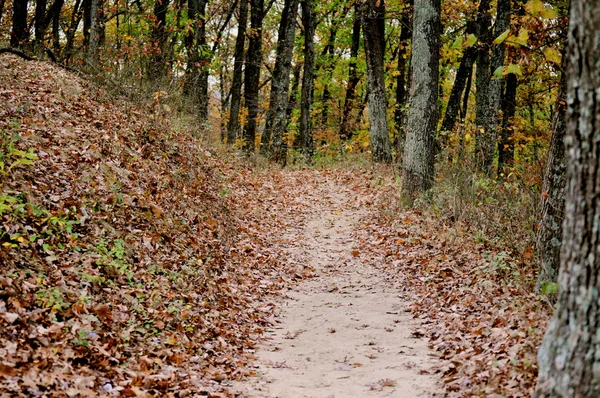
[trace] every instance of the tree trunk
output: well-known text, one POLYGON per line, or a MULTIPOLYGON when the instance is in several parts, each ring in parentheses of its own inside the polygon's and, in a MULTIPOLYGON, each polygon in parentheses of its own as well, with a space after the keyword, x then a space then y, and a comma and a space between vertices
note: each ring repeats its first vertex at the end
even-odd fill
POLYGON ((541 291, 548 282, 556 282, 560 260, 560 252, 563 229, 565 198, 566 174, 565 152, 566 114, 566 96, 567 84, 566 71, 567 63, 565 62, 567 57, 563 53, 563 68, 558 96, 556 101, 552 132, 542 190, 541 205, 540 229, 536 232, 536 247, 539 258, 540 269, 535 290, 541 291))
POLYGON ((282 153, 283 135, 286 126, 285 117, 289 96, 290 73, 294 44, 296 19, 298 7, 298 0, 286 0, 283 8, 278 35, 278 41, 276 53, 276 60, 273 72, 271 86, 270 103, 267 115, 266 126, 263 132, 261 143, 261 154, 268 154, 271 159, 279 163, 283 163, 282 153))
POLYGON ((46 17, 46 13, 47 1, 45 0, 36 0, 35 16, 34 20, 35 34, 35 41, 36 46, 42 47, 44 44, 44 39, 46 27, 44 25, 46 17))
POLYGON ((241 93, 243 73, 244 53, 246 31, 248 11, 248 0, 240 0, 239 7, 238 26, 234 54, 234 69, 231 90, 231 100, 229 122, 227 128, 227 143, 234 144, 239 131, 239 114, 241 102, 241 93))
POLYGON ((402 190, 404 198, 411 202, 417 194, 428 191, 432 186, 434 174, 434 162, 435 136, 438 119, 438 89, 440 38, 441 28, 440 15, 441 9, 440 0, 416 0, 414 6, 412 72, 412 82, 410 107, 408 117, 408 127, 403 161, 402 190))
POLYGON ((311 111, 313 99, 314 85, 315 59, 314 40, 315 32, 314 9, 314 0, 302 0, 302 21, 304 28, 304 64, 302 80, 300 125, 299 142, 298 146, 303 155, 308 159, 312 156, 313 152, 312 127, 311 111))
POLYGON ((571 0, 568 48, 566 133, 567 177, 565 219, 558 280, 559 289, 557 305, 539 352, 539 381, 534 397, 559 397, 590 398, 600 396, 600 283, 600 228, 598 224, 600 217, 600 161, 598 157, 600 150, 600 73, 600 47, 597 42, 600 29, 600 2, 593 0, 571 0))
POLYGON ((350 124, 350 118, 356 95, 356 89, 360 80, 357 71, 357 65, 358 53, 360 45, 360 34, 361 28, 359 4, 355 4, 354 18, 352 34, 352 39, 348 77, 348 83, 346 89, 344 104, 340 129, 340 138, 342 141, 346 141, 350 139, 352 135, 352 132, 350 124))
POLYGON ((373 162, 391 163, 392 158, 390 141, 388 131, 386 111, 387 107, 384 68, 385 34, 385 6, 383 0, 367 0, 363 5, 362 19, 366 58, 369 90, 368 105, 372 158, 373 162))
POLYGON ((186 79, 184 87, 184 94, 192 100, 192 104, 197 110, 197 117, 201 123, 206 122, 208 118, 208 58, 206 44, 205 9, 206 11, 207 0, 188 0, 188 20, 192 22, 192 27, 187 34, 185 42, 188 56, 186 71, 186 79))
POLYGON ((407 91, 406 87, 408 82, 407 75, 407 63, 409 41, 412 35, 412 28, 411 19, 413 11, 413 5, 414 1, 410 0, 408 4, 404 7, 402 15, 400 19, 401 30, 398 47, 398 58, 397 67, 398 75, 396 79, 396 100, 394 112, 394 119, 396 134, 395 145, 399 159, 404 146, 405 136, 406 106, 407 98, 407 91))
POLYGON ((97 65, 98 58, 98 54, 100 39, 100 35, 99 28, 100 30, 99 11, 99 0, 91 0, 90 11, 90 28, 88 50, 88 63, 93 66, 97 65))
POLYGON ((248 153, 254 153, 255 149, 255 145, 258 113, 259 107, 258 101, 260 86, 260 69, 262 62, 262 24, 264 16, 264 0, 254 0, 251 4, 251 21, 249 39, 249 43, 246 60, 244 87, 245 105, 248 109, 248 118, 243 135, 244 141, 243 148, 248 153))
POLYGON ((489 111, 489 90, 491 79, 489 45, 491 35, 490 32, 491 27, 490 0, 481 0, 478 12, 478 51, 476 71, 476 113, 475 122, 477 130, 475 154, 478 170, 486 170, 492 164, 495 145, 485 128, 489 111))
MULTIPOLYGON (((491 78, 488 89, 487 111, 485 112, 484 128, 483 132, 485 145, 483 146, 484 150, 482 158, 481 169, 486 175, 491 176, 492 170, 492 165, 496 148, 498 124, 498 116, 502 92, 502 76, 493 76, 497 71, 503 68, 505 56, 505 43, 493 44, 490 62, 490 74, 491 78)), ((489 38, 492 40, 499 36, 510 27, 511 0, 498 0, 497 13, 493 36, 489 38)))
POLYGON ((168 64, 165 56, 167 52, 167 42, 166 19, 169 6, 169 0, 155 0, 154 7, 154 18, 151 36, 152 50, 148 73, 148 79, 151 81, 156 81, 164 76, 168 71, 168 64))
POLYGON ((322 67, 324 72, 323 81, 324 85, 321 97, 322 110, 321 111, 321 125, 323 129, 326 129, 328 124, 329 110, 329 102, 331 99, 331 93, 329 87, 331 82, 333 67, 334 69, 335 42, 338 29, 337 21, 334 22, 330 29, 328 41, 321 54, 322 67))
MULTIPOLYGON (((440 129, 440 134, 442 147, 446 143, 444 138, 446 134, 451 134, 454 130, 461 108, 461 102, 467 81, 472 73, 473 65, 477 57, 478 52, 477 47, 472 46, 465 49, 458 69, 448 101, 445 114, 440 129)), ((465 32, 467 34, 477 34, 477 28, 479 24, 478 20, 468 22, 465 32)), ((485 3, 481 2, 480 7, 485 3)))
POLYGON ((514 152, 513 129, 511 119, 515 116, 516 108, 516 96, 518 84, 517 76, 511 72, 505 79, 505 91, 502 100, 502 117, 501 138, 498 147, 499 154, 498 157, 498 175, 503 173, 506 174, 505 169, 508 166, 512 165, 514 158, 514 152))
MULTIPOLYGON (((68 28, 66 32, 66 44, 62 56, 63 62, 68 65, 73 52, 73 46, 75 34, 82 19, 85 19, 85 0, 82 4, 81 0, 76 0, 71 18, 71 21, 68 28)), ((84 40, 85 43, 85 37, 84 40)))
POLYGON ((16 48, 22 48, 27 42, 29 38, 29 30, 27 22, 27 14, 28 0, 14 0, 13 5, 13 17, 11 35, 10 39, 10 43, 11 47, 16 48))

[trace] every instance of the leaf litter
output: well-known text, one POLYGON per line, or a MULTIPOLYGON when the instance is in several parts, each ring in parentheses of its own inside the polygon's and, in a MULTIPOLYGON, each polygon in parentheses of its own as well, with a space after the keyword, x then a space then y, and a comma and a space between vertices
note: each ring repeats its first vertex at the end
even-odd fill
MULTIPOLYGON (((446 396, 530 396, 537 376, 536 354, 549 313, 549 305, 528 290, 532 274, 527 254, 518 261, 498 248, 477 241, 468 224, 441 222, 439 216, 397 208, 397 187, 383 181, 378 170, 259 170, 235 159, 218 156, 193 129, 170 125, 169 116, 158 101, 146 106, 111 98, 103 90, 63 70, 42 62, 27 62, 8 54, 0 57, 0 123, 3 167, 0 176, 0 393, 4 396, 237 396, 229 381, 251 377, 256 346, 265 329, 276 324, 276 299, 283 289, 315 274, 313 269, 299 258, 285 258, 283 244, 302 244, 300 234, 314 203, 317 184, 330 180, 346 186, 356 204, 367 210, 353 236, 352 257, 384 270, 389 280, 400 286, 422 326, 413 333, 416 338, 425 337, 443 365, 429 371, 442 379, 446 396)), ((394 383, 392 379, 372 383, 376 389, 394 383)))

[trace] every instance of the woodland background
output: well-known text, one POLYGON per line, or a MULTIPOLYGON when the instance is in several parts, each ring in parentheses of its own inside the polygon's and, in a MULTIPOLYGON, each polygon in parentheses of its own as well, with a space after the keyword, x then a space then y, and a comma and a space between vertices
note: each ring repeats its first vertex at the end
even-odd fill
MULTIPOLYGON (((107 184, 106 203, 82 206, 52 192, 51 182, 43 190, 48 206, 31 207, 32 200, 22 193, 20 168, 41 162, 21 139, 23 126, 30 123, 28 100, 24 103, 7 87, 2 112, 2 166, 10 170, 2 176, 6 188, 0 197, 0 214, 11 227, 1 234, 6 251, 26 247, 54 257, 56 252, 38 242, 39 232, 48 230, 48 217, 57 217, 51 245, 61 244, 60 253, 77 246, 71 232, 85 224, 87 208, 107 217, 114 210, 141 201, 120 191, 130 184, 153 196, 161 185, 144 165, 144 176, 121 184, 129 157, 134 163, 153 156, 150 149, 166 154, 158 169, 198 182, 192 189, 220 201, 229 192, 212 192, 210 167, 204 167, 193 151, 210 158, 195 140, 226 143, 260 167, 270 161, 293 168, 390 163, 391 185, 403 195, 381 202, 384 214, 409 204, 436 214, 445 223, 461 226, 485 260, 491 274, 506 283, 505 295, 527 300, 531 332, 509 338, 526 341, 510 385, 504 380, 497 391, 531 390, 536 370, 532 356, 541 335, 538 328, 555 296, 564 203, 565 75, 562 68, 568 22, 568 1, 515 0, 436 1, 302 1, 111 0, 0 0, 0 52, 11 52, 25 58, 49 59, 60 69, 93 79, 116 98, 128 98, 114 107, 124 113, 108 124, 119 126, 135 123, 127 138, 112 147, 109 135, 104 136, 102 97, 94 88, 69 92, 69 83, 57 84, 64 97, 84 101, 83 92, 90 93, 88 108, 75 106, 81 123, 91 126, 84 134, 93 153, 76 155, 88 162, 98 162, 101 154, 118 160, 104 172, 100 186, 107 184), (433 94, 420 107, 423 117, 411 118, 409 110, 426 85, 433 94), (423 152, 423 168, 414 184, 406 184, 413 163, 412 154, 423 152), (426 39, 440 51, 413 52, 413 39, 426 39), (417 128, 425 128, 426 151, 421 151, 413 138, 417 128), (142 159, 122 148, 139 147, 142 159), (190 167, 180 171, 178 161, 190 167)), ((89 241, 88 251, 110 270, 107 276, 86 270, 90 285, 101 285, 96 278, 113 278, 125 286, 139 276, 128 266, 127 238, 102 227, 103 241, 89 241)), ((199 250, 203 264, 224 263, 227 251, 215 236, 226 236, 227 211, 204 210, 203 204, 193 204, 203 216, 193 220, 208 236, 199 250)), ((56 311, 79 311, 69 297, 48 287, 40 293, 30 288, 31 305, 56 311)), ((27 71, 13 62, 13 78, 25 87, 36 87, 35 95, 57 89, 35 80, 36 72, 47 77, 48 71, 27 71)), ((167 205, 159 199, 140 205, 140 217, 163 216, 167 205)), ((192 244, 172 241, 163 232, 141 242, 152 248, 158 239, 178 249, 192 244)), ((178 303, 166 329, 189 317, 182 303, 178 303)), ((451 391, 462 389, 455 365, 447 374, 451 391)), ((34 110, 36 121, 47 119, 60 109, 52 99, 48 114, 34 110)), ((251 176, 241 173, 249 180, 234 178, 244 189, 257 190, 251 176)), ((222 376, 217 359, 209 364, 215 380, 222 376)), ((113 320, 107 309, 96 306, 96 317, 113 320)), ((205 327, 215 339, 221 326, 212 324, 205 327)), ((195 254, 187 253, 173 263, 187 264, 195 254)), ((89 337, 74 330, 80 348, 89 337)), ((170 281, 185 291, 180 275, 170 281)), ((226 341, 242 341, 242 330, 226 341)), ((231 276, 233 285, 250 283, 231 276)), ((14 279, 31 277, 15 270, 14 279)), ((184 189, 176 178, 170 188, 184 189)), ((259 280, 248 268, 249 282, 259 280)), ((176 216, 186 219, 184 205, 176 216)), ((71 177, 62 177, 53 182, 59 185, 71 177)), ((481 338, 487 331, 469 331, 481 338)), ((218 322, 228 324, 235 313, 218 322)), ((274 261, 257 256, 257 263, 274 261)), ((224 295, 234 297, 235 286, 224 295)), ((72 190, 83 194, 83 184, 72 190)), ((168 271, 155 271, 167 279, 168 271)), ((185 193, 181 203, 192 201, 185 193)))

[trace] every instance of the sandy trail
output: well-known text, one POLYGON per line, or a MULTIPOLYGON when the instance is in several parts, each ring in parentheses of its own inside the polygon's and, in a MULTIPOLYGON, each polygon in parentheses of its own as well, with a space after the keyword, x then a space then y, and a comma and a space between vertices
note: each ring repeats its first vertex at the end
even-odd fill
POLYGON ((305 227, 303 236, 287 249, 290 261, 303 261, 316 269, 317 277, 304 282, 288 293, 282 303, 277 325, 266 334, 266 339, 257 352, 256 376, 240 386, 243 397, 318 398, 383 397, 432 397, 436 389, 436 378, 427 372, 436 362, 424 341, 412 335, 418 324, 407 312, 406 303, 400 291, 386 282, 385 275, 359 258, 352 232, 359 227, 361 211, 348 205, 343 188, 330 183, 320 188, 316 211, 305 227))

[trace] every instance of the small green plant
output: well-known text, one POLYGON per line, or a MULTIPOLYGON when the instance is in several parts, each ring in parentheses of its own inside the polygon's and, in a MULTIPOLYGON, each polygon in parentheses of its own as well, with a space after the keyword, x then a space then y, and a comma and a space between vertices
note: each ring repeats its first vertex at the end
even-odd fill
MULTIPOLYGON (((23 151, 16 148, 16 144, 21 137, 15 132, 1 130, 0 133, 0 174, 8 174, 12 169, 21 165, 32 165, 34 161, 38 159, 37 155, 33 152, 33 148, 29 148, 28 151, 23 151)), ((11 130, 15 130, 18 128, 18 124, 14 123, 11 126, 11 130)))
POLYGON ((35 294, 38 306, 45 308, 50 308, 52 311, 61 312, 65 310, 70 307, 71 303, 66 299, 64 291, 57 287, 52 287, 50 288, 43 288, 39 290, 35 294))

